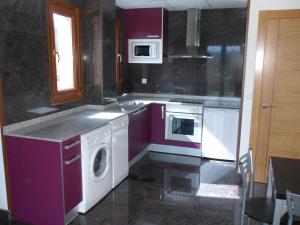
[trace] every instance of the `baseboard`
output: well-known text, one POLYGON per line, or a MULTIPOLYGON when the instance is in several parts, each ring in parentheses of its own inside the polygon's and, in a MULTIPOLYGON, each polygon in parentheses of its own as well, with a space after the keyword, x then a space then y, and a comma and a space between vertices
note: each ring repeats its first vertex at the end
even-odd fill
POLYGON ((149 152, 148 147, 147 146, 145 149, 132 159, 129 163, 129 168, 131 167, 136 163, 142 158, 149 152))
POLYGON ((201 149, 190 148, 184 147, 173 146, 167 145, 154 144, 150 144, 147 148, 149 152, 150 151, 164 153, 175 154, 180 155, 184 155, 197 157, 201 157, 201 149))

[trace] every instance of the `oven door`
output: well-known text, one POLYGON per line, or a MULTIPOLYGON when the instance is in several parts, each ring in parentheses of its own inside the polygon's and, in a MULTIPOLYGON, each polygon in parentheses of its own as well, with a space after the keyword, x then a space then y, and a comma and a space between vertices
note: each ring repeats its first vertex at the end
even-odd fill
POLYGON ((174 113, 176 112, 166 112, 166 116, 165 139, 170 140, 183 141, 188 142, 201 143, 202 131, 202 115, 196 114, 174 113))

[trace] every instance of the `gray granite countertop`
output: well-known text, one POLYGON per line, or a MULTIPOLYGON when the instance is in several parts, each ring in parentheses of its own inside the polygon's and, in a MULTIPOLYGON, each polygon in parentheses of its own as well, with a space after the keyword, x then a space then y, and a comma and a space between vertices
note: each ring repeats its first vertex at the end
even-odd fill
MULTIPOLYGON (((118 99, 119 104, 114 103, 106 106, 92 106, 88 105, 42 117, 35 119, 4 127, 4 134, 8 136, 13 136, 52 141, 62 142, 71 138, 88 132, 102 126, 119 117, 139 110, 151 103, 159 103, 163 104, 170 103, 170 101, 176 97, 182 97, 180 96, 167 95, 137 94, 135 93, 118 99)), ((183 96, 184 99, 195 101, 204 105, 204 107, 219 108, 225 108, 240 109, 240 102, 238 98, 228 98, 183 96)), ((180 102, 174 102, 171 104, 180 104, 180 102)))
POLYGON ((128 113, 118 110, 83 109, 82 111, 59 117, 47 121, 25 126, 19 126, 19 128, 12 129, 4 129, 4 134, 10 136, 24 137, 27 138, 45 140, 58 142, 62 142, 76 136, 86 133, 104 125, 113 120, 128 113))

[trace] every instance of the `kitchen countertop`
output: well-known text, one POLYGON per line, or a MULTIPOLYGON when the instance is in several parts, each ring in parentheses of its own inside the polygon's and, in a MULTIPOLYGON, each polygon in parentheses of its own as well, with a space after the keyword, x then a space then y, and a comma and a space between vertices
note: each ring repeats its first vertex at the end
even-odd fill
MULTIPOLYGON (((139 110, 149 104, 154 103, 159 103, 164 104, 168 103, 173 104, 181 104, 183 103, 174 102, 170 103, 170 100, 179 96, 139 94, 134 93, 118 99, 119 104, 114 103, 106 106, 94 106, 88 105, 79 107, 50 115, 27 121, 7 126, 4 127, 4 134, 8 136, 12 136, 51 141, 62 142, 76 136, 86 133, 104 125, 113 120, 119 117, 139 110)), ((204 107, 223 108, 228 108, 239 109, 240 105, 239 99, 207 97, 196 97, 192 96, 190 97, 184 96, 185 99, 192 99, 204 105, 204 107)))

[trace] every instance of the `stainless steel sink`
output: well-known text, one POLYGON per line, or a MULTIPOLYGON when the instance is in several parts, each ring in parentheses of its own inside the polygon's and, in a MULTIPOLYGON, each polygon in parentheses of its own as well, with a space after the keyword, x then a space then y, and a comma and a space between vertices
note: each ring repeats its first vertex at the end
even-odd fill
POLYGON ((127 100, 129 101, 123 101, 118 103, 121 107, 126 106, 139 106, 143 105, 143 102, 135 101, 127 100))

